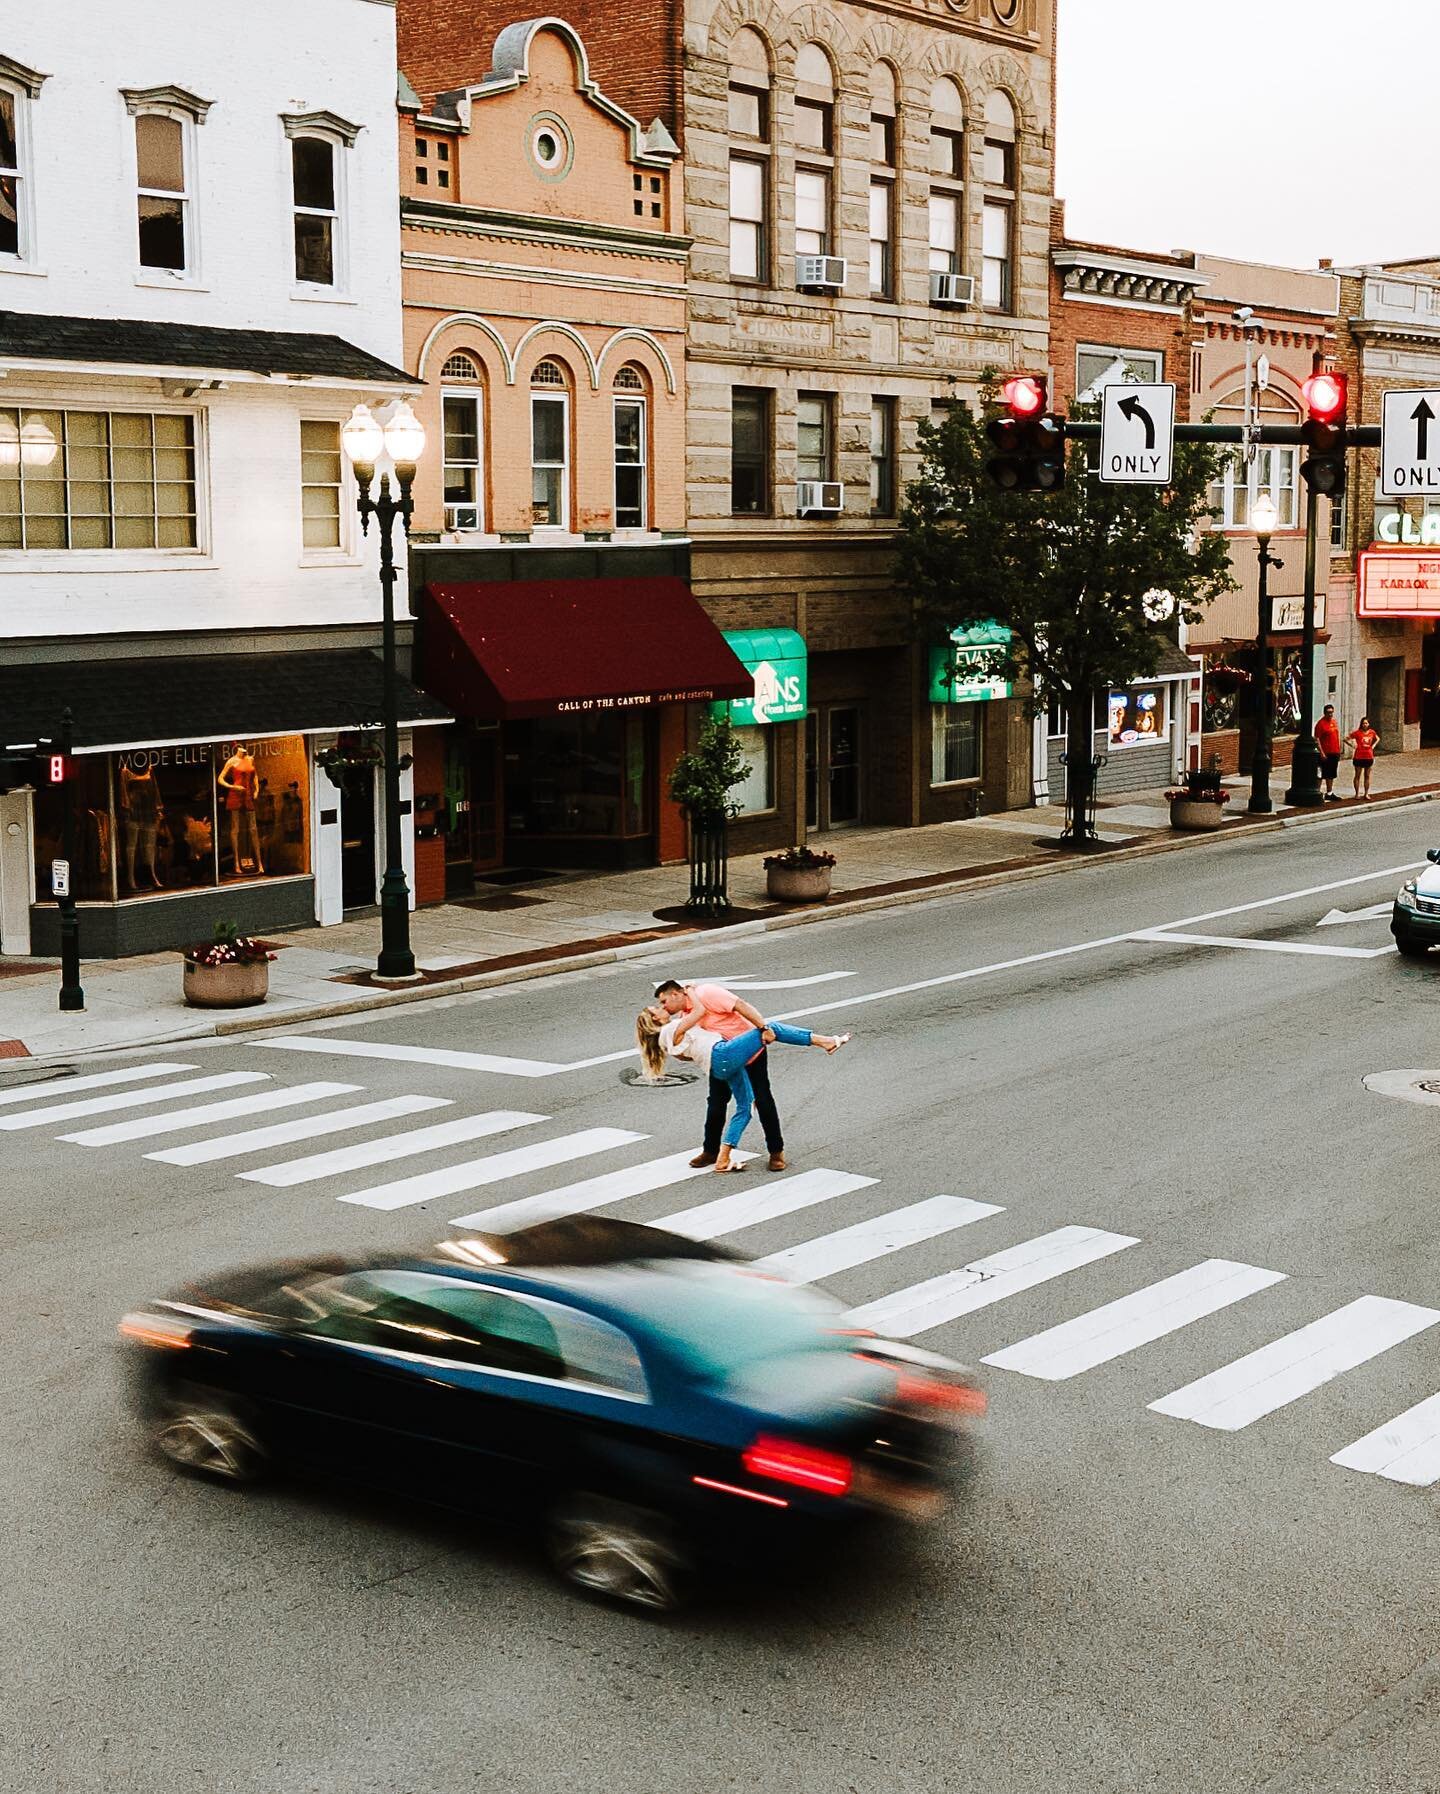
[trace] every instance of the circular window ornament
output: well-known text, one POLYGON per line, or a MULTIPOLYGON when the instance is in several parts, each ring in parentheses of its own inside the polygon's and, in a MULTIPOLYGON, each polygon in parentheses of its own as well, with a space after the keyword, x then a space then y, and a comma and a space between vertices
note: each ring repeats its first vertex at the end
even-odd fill
POLYGON ((1005 25, 1012 25, 1018 22, 1023 0, 991 0, 992 10, 998 22, 1005 25))
POLYGON ((569 174, 573 161, 573 141, 563 121, 554 114, 544 113, 531 118, 528 128, 528 156, 533 168, 543 179, 557 181, 569 174))

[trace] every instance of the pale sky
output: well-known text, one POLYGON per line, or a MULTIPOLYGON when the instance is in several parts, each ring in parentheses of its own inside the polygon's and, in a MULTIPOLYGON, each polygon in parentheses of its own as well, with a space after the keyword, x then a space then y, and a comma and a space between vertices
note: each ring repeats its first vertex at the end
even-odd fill
POLYGON ((1440 254, 1440 0, 1129 0, 1059 0, 1057 194, 1066 200, 1070 236, 1150 251, 1188 250, 1307 268, 1326 256, 1340 265, 1440 254))

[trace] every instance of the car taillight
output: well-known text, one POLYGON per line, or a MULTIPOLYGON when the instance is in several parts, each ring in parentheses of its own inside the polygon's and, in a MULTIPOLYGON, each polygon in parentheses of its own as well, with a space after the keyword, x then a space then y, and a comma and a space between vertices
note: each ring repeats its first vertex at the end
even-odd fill
POLYGON ((902 1373, 896 1379, 896 1399, 913 1407, 932 1408, 958 1414, 985 1415, 989 1403, 984 1392, 972 1385, 951 1383, 902 1373))
POLYGON ((845 1455, 800 1443, 761 1435, 742 1454, 743 1465, 753 1475, 834 1496, 845 1495, 852 1486, 854 1471, 853 1461, 845 1455))
POLYGON ((184 1348, 190 1345, 193 1331, 185 1322, 167 1316, 138 1313, 124 1315, 118 1326, 121 1337, 146 1346, 162 1348, 184 1348))

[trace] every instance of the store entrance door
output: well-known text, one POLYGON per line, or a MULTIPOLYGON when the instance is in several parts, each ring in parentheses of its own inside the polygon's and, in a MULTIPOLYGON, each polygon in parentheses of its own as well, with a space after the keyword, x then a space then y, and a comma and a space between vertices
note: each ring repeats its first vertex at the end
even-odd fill
POLYGON ((26 955, 30 953, 30 908, 33 886, 33 851, 31 843, 30 794, 27 789, 0 794, 0 955, 26 955))
POLYGON ((357 775, 351 772, 341 790, 341 838, 342 904, 346 910, 372 905, 377 901, 376 820, 376 776, 373 772, 357 775))
POLYGON ((843 828, 859 822, 862 813, 861 744, 861 713, 856 705, 823 706, 806 714, 806 827, 819 831, 843 828))

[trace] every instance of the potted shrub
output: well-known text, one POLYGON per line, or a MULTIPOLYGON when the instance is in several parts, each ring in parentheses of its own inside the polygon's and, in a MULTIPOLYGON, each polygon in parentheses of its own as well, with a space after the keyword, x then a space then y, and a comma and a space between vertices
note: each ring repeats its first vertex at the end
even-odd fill
POLYGON ((217 923, 212 941, 184 949, 183 996, 189 1006, 223 1008, 249 1006, 264 1002, 268 993, 268 965, 277 956, 258 940, 238 934, 234 922, 217 923))
POLYGON ((822 900, 830 895, 835 856, 828 852, 815 850, 805 845, 799 845, 763 859, 763 864, 767 877, 767 893, 773 900, 785 902, 801 902, 822 900))
POLYGON ((727 716, 704 721, 695 747, 679 756, 668 778, 670 798, 684 809, 688 822, 691 881, 687 909, 700 914, 717 914, 729 909, 727 824, 738 808, 729 798, 730 791, 748 776, 750 768, 727 716))
POLYGON ((1201 769, 1193 769, 1184 773, 1181 787, 1166 791, 1165 795, 1170 805, 1170 820, 1172 828, 1194 831, 1214 831, 1221 827, 1230 794, 1223 787, 1218 765, 1201 769))

